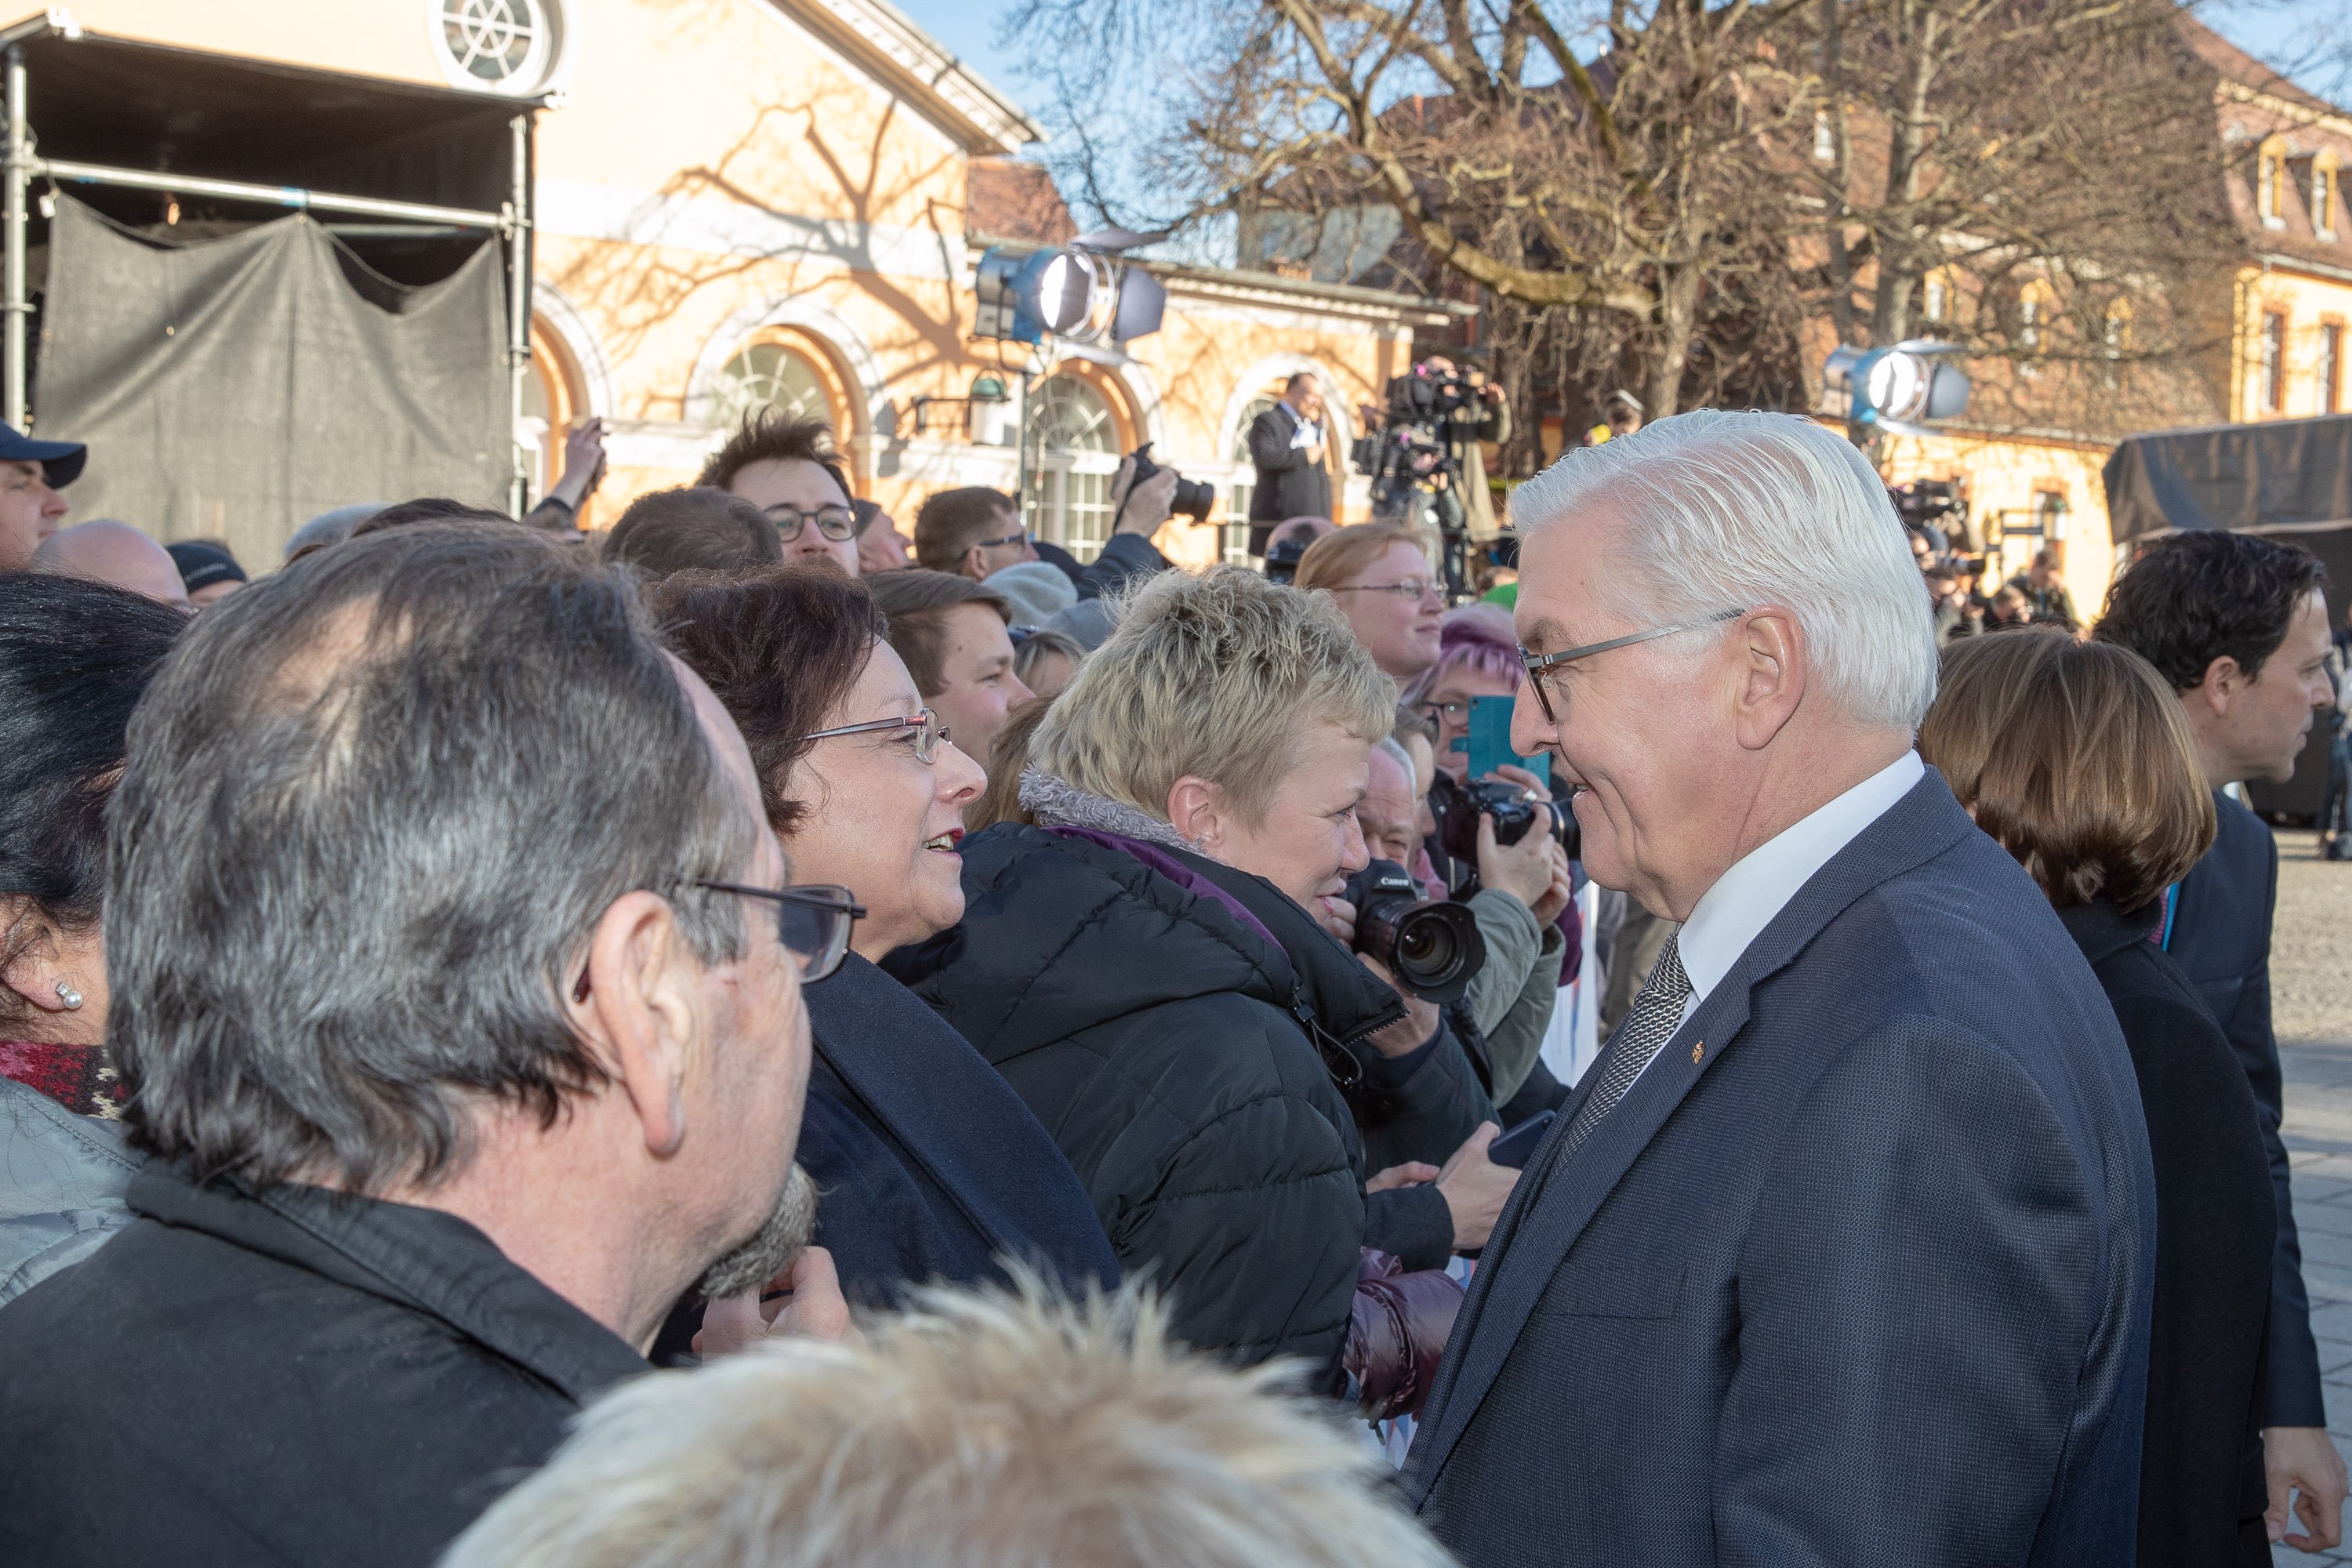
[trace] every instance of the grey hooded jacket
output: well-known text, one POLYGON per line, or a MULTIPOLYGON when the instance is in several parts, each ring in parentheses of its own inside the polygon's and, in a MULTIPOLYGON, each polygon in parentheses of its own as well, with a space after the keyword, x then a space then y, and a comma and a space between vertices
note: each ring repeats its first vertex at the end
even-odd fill
POLYGON ((26 1085, 0 1078, 0 1305, 8 1302, 47 1277, 91 1254, 113 1234, 132 1223, 123 1195, 142 1159, 128 1150, 117 1125, 75 1113, 26 1085))

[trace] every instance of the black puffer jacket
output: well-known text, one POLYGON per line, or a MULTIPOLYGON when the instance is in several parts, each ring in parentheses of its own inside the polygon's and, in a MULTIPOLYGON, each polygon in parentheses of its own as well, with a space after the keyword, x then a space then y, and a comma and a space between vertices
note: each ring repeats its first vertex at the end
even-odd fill
POLYGON ((1078 1172, 1123 1267, 1168 1292, 1179 1338, 1249 1362, 1288 1353, 1333 1366, 1347 1331, 1364 1226, 1361 1142, 1338 1081, 1361 1070, 1346 1046, 1403 1016, 1396 997, 1272 884, 1183 851, 1005 823, 964 844, 965 918, 956 929, 893 955, 886 965, 1003 1072, 1078 1172))

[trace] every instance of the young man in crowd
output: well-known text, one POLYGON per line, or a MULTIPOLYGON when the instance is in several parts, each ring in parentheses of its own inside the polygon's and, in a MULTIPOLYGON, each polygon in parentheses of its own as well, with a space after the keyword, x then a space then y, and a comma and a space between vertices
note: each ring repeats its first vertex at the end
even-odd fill
POLYGON ((69 505, 58 492, 80 474, 87 459, 87 447, 78 443, 34 440, 11 426, 0 424, 0 572, 29 570, 36 550, 57 531, 69 505))
POLYGON ((751 415, 704 465, 696 485, 713 486, 751 501, 774 523, 787 563, 827 559, 852 578, 861 575, 856 518, 847 475, 834 447, 832 428, 824 421, 789 415, 770 405, 751 415))
POLYGON ((1134 577, 1150 576, 1171 564, 1152 542, 1160 528, 1169 521, 1178 474, 1165 467, 1140 486, 1134 485, 1132 459, 1124 458, 1111 486, 1114 528, 1092 564, 1082 564, 1060 546, 1038 540, 1023 525, 1013 498, 987 487, 964 487, 933 493, 918 510, 914 536, 915 563, 923 568, 983 581, 999 569, 1023 562, 1045 560, 1069 576, 1082 598, 1098 597, 1134 577))
POLYGON ((935 710, 958 748, 984 765, 1008 710, 1033 696, 1013 669, 1015 654, 1008 633, 1010 612, 1003 597, 969 578, 929 570, 913 569, 870 579, 869 589, 888 622, 890 644, 907 666, 924 701, 935 710))
POLYGON ((420 523, 336 545, 198 616, 132 720, 106 890, 110 1046, 127 1084, 129 1140, 149 1158, 125 1199, 138 1218, 89 1259, 34 1287, 0 1317, 0 1562, 239 1565, 268 1562, 423 1568, 516 1476, 545 1460, 589 1397, 646 1369, 644 1352, 680 1294, 698 1286, 730 1342, 761 1332, 761 1287, 790 1285, 778 1331, 841 1332, 847 1315, 822 1251, 804 1250, 815 1201, 793 1158, 811 1051, 801 973, 840 953, 847 915, 774 901, 788 875, 740 735, 709 691, 660 647, 625 574, 514 526, 420 523))
POLYGON ((2272 1021, 2268 959, 2276 895, 2277 851, 2272 834, 2226 787, 2244 780, 2288 780, 2311 725, 2335 700, 2325 667, 2331 648, 2323 567, 2308 552, 2246 533, 2200 530, 2158 542, 2140 552, 2116 580, 2094 636, 2140 653, 2173 685, 2198 744, 2219 817, 2214 845, 2173 893, 2162 941, 2234 1045, 2263 1113, 2279 1215, 2271 1298, 2268 1392, 2263 1433, 2271 1537, 2313 1552, 2338 1544, 2347 1473, 2327 1433, 2321 1377, 2293 1210, 2287 1152, 2281 1138, 2283 1077, 2272 1021))

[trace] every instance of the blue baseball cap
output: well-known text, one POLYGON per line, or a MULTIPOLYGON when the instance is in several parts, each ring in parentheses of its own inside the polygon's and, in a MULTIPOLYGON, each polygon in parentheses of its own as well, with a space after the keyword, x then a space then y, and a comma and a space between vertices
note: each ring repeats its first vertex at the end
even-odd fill
POLYGON ((71 483, 82 471, 89 452, 86 444, 34 439, 5 423, 0 423, 0 461, 27 461, 42 463, 46 483, 59 489, 71 483))

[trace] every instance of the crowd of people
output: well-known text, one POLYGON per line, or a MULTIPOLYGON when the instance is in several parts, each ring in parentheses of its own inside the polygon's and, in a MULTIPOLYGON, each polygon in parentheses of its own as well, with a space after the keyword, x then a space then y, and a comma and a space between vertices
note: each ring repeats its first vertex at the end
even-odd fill
MULTIPOLYGON (((273 572, 106 519, 64 526, 83 447, 0 435, 0 1557, 31 1563, 656 1565, 1780 1563, 2247 1563, 2338 1543, 2347 1476, 2328 1437, 2289 1183, 2266 965, 2276 850, 2231 786, 2282 776, 2348 684, 2314 557, 2246 534, 2183 534, 2135 556, 2086 637, 2049 559, 1977 608, 1843 437, 1789 415, 1693 413, 1642 426, 1638 410, 1513 495, 1517 571, 1504 603, 1448 603, 1442 542, 1414 520, 1258 519, 1269 569, 1175 570, 1157 548, 1177 476, 1115 477, 1110 536, 1086 563, 1030 533, 1013 497, 975 487, 930 494, 907 531, 854 491, 824 425, 768 411, 745 421, 689 486, 635 497, 593 534, 573 525, 603 476, 599 430, 575 432, 562 483, 526 519, 434 498, 342 507, 303 526, 273 572), (1554 1046, 1568 994, 1599 1006, 1608 1043, 1580 1074, 1554 1046)), ((1251 436, 1262 466, 1321 472, 1319 393, 1299 377, 1251 436)))

